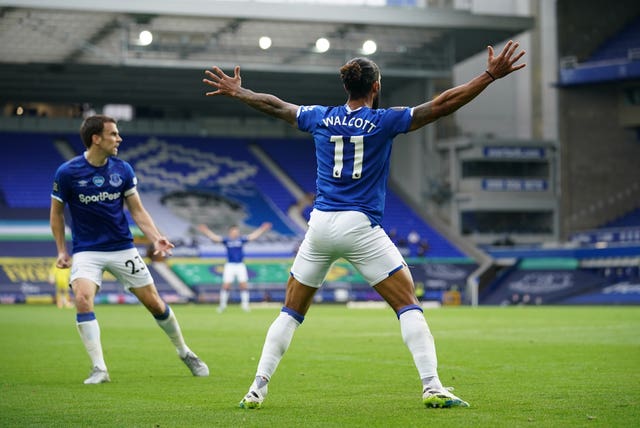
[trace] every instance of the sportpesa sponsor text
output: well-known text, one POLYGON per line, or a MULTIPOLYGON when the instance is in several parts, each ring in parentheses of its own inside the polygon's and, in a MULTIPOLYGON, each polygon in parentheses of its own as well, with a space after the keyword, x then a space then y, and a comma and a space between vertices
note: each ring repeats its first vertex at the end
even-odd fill
POLYGON ((89 195, 79 194, 79 201, 84 204, 87 204, 96 202, 100 202, 108 200, 113 200, 117 199, 121 196, 121 192, 111 193, 105 191, 94 195, 89 195))

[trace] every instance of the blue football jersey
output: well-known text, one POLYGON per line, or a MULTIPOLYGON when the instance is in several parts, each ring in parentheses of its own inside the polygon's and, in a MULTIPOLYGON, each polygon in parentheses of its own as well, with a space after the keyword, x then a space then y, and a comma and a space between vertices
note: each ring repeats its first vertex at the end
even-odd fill
POLYGON ((72 222, 71 227, 72 233, 73 253, 84 251, 114 251, 133 248, 133 239, 124 210, 124 198, 135 191, 136 178, 132 168, 127 162, 111 156, 105 165, 100 167, 92 166, 82 154, 62 164, 56 172, 53 185, 52 197, 67 205, 71 214, 72 222))
POLYGON ((244 255, 243 250, 244 244, 249 240, 244 236, 237 239, 231 239, 227 237, 223 239, 222 243, 227 248, 227 254, 228 262, 233 263, 239 263, 243 262, 244 255))
POLYGON ((381 225, 384 208, 392 142, 396 135, 407 132, 411 124, 413 109, 404 107, 387 109, 371 109, 365 106, 354 111, 345 105, 336 107, 316 106, 301 106, 297 113, 298 129, 313 134, 317 161, 317 191, 314 208, 323 211, 359 211, 367 215, 371 221, 372 226, 381 225))

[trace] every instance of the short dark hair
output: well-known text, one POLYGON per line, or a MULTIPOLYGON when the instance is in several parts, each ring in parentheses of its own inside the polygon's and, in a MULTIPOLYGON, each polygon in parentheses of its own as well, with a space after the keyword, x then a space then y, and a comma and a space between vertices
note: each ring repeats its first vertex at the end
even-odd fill
POLYGON ((370 91, 374 83, 380 79, 380 72, 377 64, 366 58, 358 57, 350 60, 340 68, 340 76, 345 88, 351 98, 356 99, 364 98, 370 91))
POLYGON ((104 128, 104 124, 109 122, 112 123, 117 124, 117 121, 113 118, 109 116, 103 115, 94 115, 86 118, 83 122, 80 128, 80 133, 83 143, 87 149, 91 147, 92 143, 92 136, 102 134, 104 128))

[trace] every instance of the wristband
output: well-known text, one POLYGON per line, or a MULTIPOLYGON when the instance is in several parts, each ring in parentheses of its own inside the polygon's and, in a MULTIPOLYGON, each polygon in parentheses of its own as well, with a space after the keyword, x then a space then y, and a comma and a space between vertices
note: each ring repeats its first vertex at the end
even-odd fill
POLYGON ((487 70, 485 70, 485 74, 486 73, 491 77, 492 81, 494 81, 497 79, 487 70))

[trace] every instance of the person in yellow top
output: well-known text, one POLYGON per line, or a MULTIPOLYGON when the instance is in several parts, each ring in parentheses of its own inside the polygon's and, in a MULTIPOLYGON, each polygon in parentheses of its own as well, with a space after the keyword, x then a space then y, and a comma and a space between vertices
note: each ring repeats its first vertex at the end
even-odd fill
POLYGON ((56 288, 55 301, 58 308, 64 308, 62 307, 70 308, 74 306, 71 300, 69 287, 70 281, 70 268, 58 268, 55 261, 50 270, 49 279, 49 283, 55 285, 56 288))

